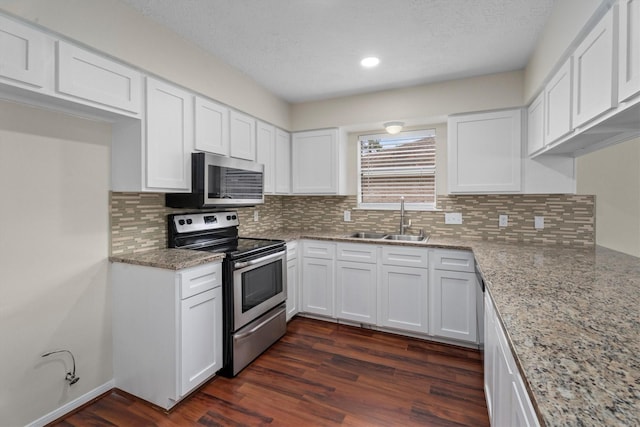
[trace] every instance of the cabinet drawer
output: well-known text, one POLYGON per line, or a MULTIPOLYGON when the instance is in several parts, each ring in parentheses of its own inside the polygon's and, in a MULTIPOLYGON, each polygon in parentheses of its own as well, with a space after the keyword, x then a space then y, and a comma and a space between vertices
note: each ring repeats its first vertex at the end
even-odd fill
POLYGON ((189 297, 214 288, 222 285, 222 272, 221 263, 210 263, 204 265, 191 268, 178 272, 177 277, 179 281, 181 292, 181 300, 189 297))
POLYGON ((334 243, 330 243, 315 241, 305 241, 303 245, 303 256, 308 257, 326 259, 335 259, 336 248, 334 243))
POLYGON ((466 272, 474 272, 474 257, 471 252, 455 250, 434 250, 431 256, 431 263, 433 269, 466 272))
POLYGON ((343 244, 341 243, 337 245, 337 260, 370 263, 377 263, 377 248, 376 246, 361 244, 343 244))
POLYGON ((297 259, 298 253, 298 244, 295 242, 290 242, 286 244, 287 254, 287 259, 288 261, 292 260, 297 259))
POLYGON ((428 250, 425 248, 411 248, 392 246, 383 246, 382 251, 382 263, 385 265, 406 266, 411 267, 428 268, 428 250))
POLYGON ((103 57, 63 42, 58 42, 58 71, 57 90, 61 93, 138 114, 141 109, 141 74, 132 69, 103 57))

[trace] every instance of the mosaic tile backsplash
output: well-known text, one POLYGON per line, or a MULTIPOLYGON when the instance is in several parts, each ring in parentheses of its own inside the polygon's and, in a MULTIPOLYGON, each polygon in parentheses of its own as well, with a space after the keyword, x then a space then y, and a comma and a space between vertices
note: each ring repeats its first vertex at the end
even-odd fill
MULTIPOLYGON (((595 197, 587 195, 478 195, 448 196, 440 195, 437 201, 438 212, 409 211, 405 214, 413 222, 408 234, 418 234, 422 228, 426 234, 445 237, 460 237, 495 241, 551 244, 587 247, 595 245, 595 197), (444 212, 462 212, 463 225, 445 225, 444 212), (502 228, 498 226, 498 217, 501 213, 509 216, 509 226, 502 228), (544 216, 544 229, 538 230, 534 229, 534 216, 544 216)), ((246 236, 267 234, 290 230, 340 232, 368 231, 397 232, 399 223, 399 212, 395 210, 358 210, 356 196, 265 196, 265 204, 257 207, 237 209, 240 219, 240 234, 246 236), (351 211, 351 222, 343 222, 343 213, 346 209, 351 211), (254 222, 254 214, 257 210, 260 221, 254 222)), ((111 251, 113 255, 146 251, 167 247, 166 218, 167 214, 187 211, 165 207, 163 193, 134 193, 112 192, 110 196, 111 215, 111 251)))

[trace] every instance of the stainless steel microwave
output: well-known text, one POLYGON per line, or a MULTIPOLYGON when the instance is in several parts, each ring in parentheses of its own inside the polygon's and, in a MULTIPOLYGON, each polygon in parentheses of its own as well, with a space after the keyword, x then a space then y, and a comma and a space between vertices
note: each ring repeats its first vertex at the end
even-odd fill
POLYGON ((208 208, 237 206, 252 206, 264 203, 263 185, 264 181, 263 177, 264 165, 250 161, 225 157, 207 153, 200 152, 192 154, 192 193, 172 193, 166 194, 166 206, 178 208, 208 208))

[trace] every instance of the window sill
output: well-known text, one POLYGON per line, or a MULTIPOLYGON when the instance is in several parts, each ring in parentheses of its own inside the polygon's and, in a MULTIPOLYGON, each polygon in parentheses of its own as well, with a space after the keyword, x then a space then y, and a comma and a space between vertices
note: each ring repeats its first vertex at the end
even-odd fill
MULTIPOLYGON (((355 210, 370 210, 393 211, 400 210, 400 204, 358 204, 355 210)), ((405 211, 414 211, 437 212, 441 212, 443 209, 438 209, 434 206, 424 206, 406 203, 405 206, 405 211)))

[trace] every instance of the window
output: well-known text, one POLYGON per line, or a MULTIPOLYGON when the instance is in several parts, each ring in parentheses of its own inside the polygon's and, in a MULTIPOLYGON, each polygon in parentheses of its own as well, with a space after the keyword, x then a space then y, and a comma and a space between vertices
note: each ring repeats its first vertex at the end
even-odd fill
POLYGON ((362 208, 377 209, 394 209, 398 207, 401 197, 405 197, 405 204, 407 208, 427 210, 434 209, 436 205, 435 184, 436 159, 435 152, 435 129, 407 132, 403 132, 397 135, 380 134, 376 135, 364 135, 359 137, 358 188, 358 206, 362 208))

